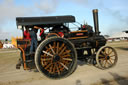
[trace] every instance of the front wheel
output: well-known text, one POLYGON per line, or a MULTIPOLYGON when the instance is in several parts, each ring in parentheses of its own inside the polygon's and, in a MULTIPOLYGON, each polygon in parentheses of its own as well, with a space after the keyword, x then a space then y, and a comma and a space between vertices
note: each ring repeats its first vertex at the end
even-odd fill
POLYGON ((38 70, 46 76, 53 79, 57 79, 69 76, 69 75, 75 71, 77 64, 77 57, 76 50, 74 48, 73 44, 69 41, 66 39, 58 37, 53 37, 49 38, 43 41, 38 47, 36 51, 35 58, 35 63, 38 70))
POLYGON ((98 67, 100 67, 102 69, 107 69, 112 67, 116 65, 118 59, 116 50, 113 48, 109 46, 105 46, 101 47, 98 51, 96 55, 96 61, 98 65, 98 67))

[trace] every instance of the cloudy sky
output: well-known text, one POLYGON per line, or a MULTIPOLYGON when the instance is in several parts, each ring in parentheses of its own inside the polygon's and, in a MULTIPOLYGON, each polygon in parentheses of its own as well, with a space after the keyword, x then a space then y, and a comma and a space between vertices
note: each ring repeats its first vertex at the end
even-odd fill
POLYGON ((103 35, 107 35, 105 34, 111 35, 114 33, 126 30, 128 30, 128 0, 0 0, 0 39, 4 39, 6 38, 10 39, 13 36, 21 36, 21 31, 16 29, 16 20, 15 22, 16 17, 20 17, 35 16, 47 16, 66 15, 73 15, 76 17, 76 21, 82 23, 85 21, 89 24, 93 26, 92 9, 98 9, 99 11, 99 22, 100 30, 103 35))

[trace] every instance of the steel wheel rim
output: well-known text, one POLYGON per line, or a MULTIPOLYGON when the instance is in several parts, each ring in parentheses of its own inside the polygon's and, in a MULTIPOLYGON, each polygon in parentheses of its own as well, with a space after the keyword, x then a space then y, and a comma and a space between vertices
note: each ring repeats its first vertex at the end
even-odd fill
POLYGON ((113 48, 109 46, 105 46, 100 49, 99 50, 97 53, 96 58, 97 63, 99 67, 103 69, 107 69, 112 67, 116 65, 118 59, 117 54, 114 48, 113 48))

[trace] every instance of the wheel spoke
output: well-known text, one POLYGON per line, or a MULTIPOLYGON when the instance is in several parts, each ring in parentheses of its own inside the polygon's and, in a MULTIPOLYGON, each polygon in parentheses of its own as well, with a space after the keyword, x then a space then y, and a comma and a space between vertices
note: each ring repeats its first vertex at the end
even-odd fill
POLYGON ((45 69, 49 68, 52 64, 51 63, 49 64, 45 67, 45 69))
POLYGON ((105 60, 105 58, 101 58, 98 60, 105 60))
POLYGON ((110 55, 113 51, 112 49, 112 51, 107 54, 110 55))
POLYGON ((116 60, 114 59, 110 57, 110 60, 116 60))
POLYGON ((105 59, 103 58, 101 59, 99 59, 100 64, 103 66, 105 59))
POLYGON ((57 42, 57 49, 56 53, 58 54, 59 48, 59 42, 57 42))
POLYGON ((56 66, 54 65, 57 63, 54 63, 53 66, 53 73, 55 73, 56 66))
POLYGON ((105 47, 104 52, 107 56, 107 48, 106 49, 105 47))
POLYGON ((105 60, 105 57, 103 55, 99 55, 99 60, 105 60))
POLYGON ((52 57, 54 56, 48 52, 44 51, 41 51, 44 53, 52 57))
POLYGON ((41 61, 48 61, 53 59, 51 58, 47 58, 45 59, 41 59, 41 61))
POLYGON ((105 56, 106 55, 102 50, 101 53, 105 56))
POLYGON ((109 62, 112 64, 113 64, 111 60, 109 58, 109 62))
POLYGON ((68 67, 62 63, 60 62, 61 65, 67 70, 68 70, 68 67))
POLYGON ((55 54, 55 52, 52 47, 50 43, 49 46, 53 54, 55 54))
POLYGON ((67 51, 63 52, 64 53, 60 55, 70 54, 71 50, 65 50, 67 51))
POLYGON ((56 42, 54 42, 53 45, 54 52, 56 53, 56 42))
POLYGON ((46 46, 44 47, 48 50, 50 49, 46 46))
POLYGON ((112 56, 108 56, 111 57, 116 56, 114 55, 110 55, 112 56))
POLYGON ((106 60, 102 60, 101 63, 102 66, 104 66, 104 61, 106 60))
POLYGON ((63 50, 61 49, 63 48, 65 44, 63 43, 60 48, 59 50, 63 50))
POLYGON ((110 53, 110 49, 108 47, 108 55, 110 53))
POLYGON ((45 53, 49 53, 50 55, 50 48, 49 48, 46 46, 45 45, 46 51, 45 52, 41 51, 44 53, 43 57, 44 57, 48 56, 49 55, 45 53))
POLYGON ((107 61, 106 59, 104 66, 105 67, 106 67, 107 61))
POLYGON ((49 70, 50 73, 54 73, 52 71, 53 67, 53 64, 52 64, 49 70))
POLYGON ((60 55, 63 53, 66 48, 66 45, 61 51, 59 54, 60 55))
POLYGON ((58 74, 60 75, 60 72, 58 67, 56 63, 55 65, 57 69, 58 74))
POLYGON ((99 55, 99 57, 101 57, 106 58, 102 55, 99 55))
POLYGON ((68 58, 63 58, 63 60, 72 61, 72 59, 68 58))
POLYGON ((109 60, 106 62, 108 63, 108 67, 112 66, 112 63, 108 62, 109 60))
POLYGON ((70 57, 72 55, 68 54, 63 56, 61 57, 70 57))
POLYGON ((41 59, 42 58, 46 57, 46 53, 45 55, 41 55, 41 59))

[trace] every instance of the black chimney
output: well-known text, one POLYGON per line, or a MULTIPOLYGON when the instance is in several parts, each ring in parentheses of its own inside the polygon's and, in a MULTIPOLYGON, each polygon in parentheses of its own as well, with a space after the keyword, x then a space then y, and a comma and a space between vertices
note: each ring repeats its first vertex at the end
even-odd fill
POLYGON ((94 25, 95 30, 95 34, 98 35, 99 35, 100 32, 99 31, 98 17, 98 9, 94 9, 93 12, 94 25))

